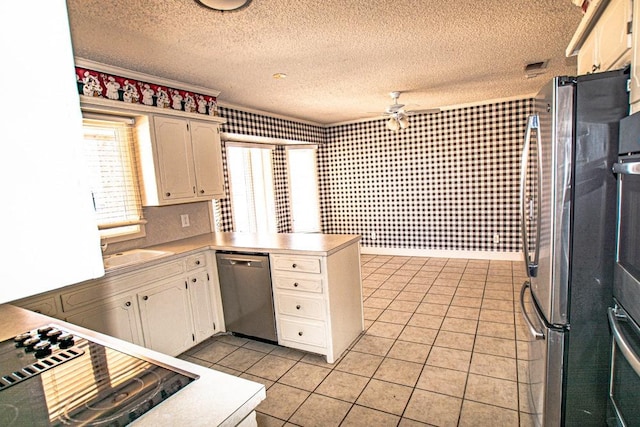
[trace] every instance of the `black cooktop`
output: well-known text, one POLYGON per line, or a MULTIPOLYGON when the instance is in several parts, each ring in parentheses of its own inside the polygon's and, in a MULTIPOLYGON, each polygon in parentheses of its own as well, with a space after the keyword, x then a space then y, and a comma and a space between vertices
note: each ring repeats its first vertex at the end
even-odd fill
POLYGON ((156 406, 194 380, 197 376, 126 354, 95 342, 78 334, 64 330, 54 325, 47 326, 20 334, 13 339, 0 342, 0 426, 71 425, 96 426, 120 426, 128 424, 156 406))

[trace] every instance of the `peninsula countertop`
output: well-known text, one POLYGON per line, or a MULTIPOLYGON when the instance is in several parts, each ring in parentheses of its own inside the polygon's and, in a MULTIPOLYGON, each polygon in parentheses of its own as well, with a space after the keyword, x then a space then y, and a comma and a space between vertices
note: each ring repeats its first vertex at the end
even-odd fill
POLYGON ((243 421, 266 396, 265 389, 263 385, 175 358, 90 330, 4 303, 0 308, 0 340, 11 339, 17 335, 50 324, 58 325, 67 330, 81 334, 101 342, 116 350, 170 366, 198 375, 199 378, 132 423, 137 426, 166 426, 177 425, 200 426, 234 426, 243 421))
POLYGON ((360 240, 360 235, 329 234, 313 233, 249 233, 227 232, 215 232, 154 246, 151 248, 170 251, 177 253, 183 253, 190 250, 206 249, 248 252, 263 252, 287 254, 295 254, 304 253, 310 255, 329 255, 360 240))

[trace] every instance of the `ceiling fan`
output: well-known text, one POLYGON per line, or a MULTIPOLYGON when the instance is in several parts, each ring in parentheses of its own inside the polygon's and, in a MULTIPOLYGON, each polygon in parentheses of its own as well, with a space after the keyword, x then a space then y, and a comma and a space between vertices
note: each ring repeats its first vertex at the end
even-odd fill
POLYGON ((389 129, 396 131, 400 129, 406 129, 409 125, 408 116, 419 114, 426 114, 440 112, 440 109, 414 110, 404 110, 405 104, 401 104, 397 101, 401 93, 402 92, 396 91, 389 92, 393 102, 393 103, 386 108, 383 115, 390 117, 385 126, 389 129))

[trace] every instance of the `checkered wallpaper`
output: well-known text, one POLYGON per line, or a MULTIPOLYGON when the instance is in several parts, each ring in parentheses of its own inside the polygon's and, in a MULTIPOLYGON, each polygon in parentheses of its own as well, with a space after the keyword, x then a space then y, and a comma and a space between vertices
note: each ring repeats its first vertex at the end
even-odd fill
MULTIPOLYGON (((322 227, 325 233, 362 233, 364 246, 386 248, 463 251, 499 251, 514 252, 520 250, 517 195, 519 159, 527 116, 532 112, 532 100, 520 100, 456 109, 435 114, 412 116, 409 129, 397 132, 386 130, 384 119, 323 128, 220 107, 220 114, 228 120, 223 131, 245 134, 301 140, 320 143, 318 153, 322 227), (493 243, 496 234, 500 242, 493 243)), ((274 153, 274 160, 279 231, 288 232, 291 226, 284 150, 280 147, 274 153)), ((226 199, 221 204, 224 220, 223 230, 231 230, 230 207, 226 199)))

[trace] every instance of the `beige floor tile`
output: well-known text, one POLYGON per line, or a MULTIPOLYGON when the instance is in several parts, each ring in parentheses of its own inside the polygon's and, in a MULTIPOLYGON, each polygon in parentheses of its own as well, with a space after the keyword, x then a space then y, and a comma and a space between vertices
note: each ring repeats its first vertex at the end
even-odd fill
POLYGON ((370 378, 346 372, 342 372, 338 370, 334 370, 327 376, 315 391, 317 393, 350 402, 355 402, 370 380, 370 378))
POLYGON ((424 302, 436 304, 448 305, 450 304, 453 297, 452 296, 433 294, 429 293, 424 297, 423 302, 424 302))
POLYGON ((490 309, 486 308, 482 308, 480 312, 480 320, 484 321, 502 323, 508 323, 510 324, 514 322, 514 314, 499 310, 490 309))
POLYGON ((462 296, 455 296, 451 301, 451 305, 463 307, 480 308, 482 305, 482 298, 477 298, 462 296))
POLYGON ((435 329, 439 329, 444 319, 444 316, 438 316, 432 315, 415 313, 409 321, 408 324, 410 326, 426 328, 435 329))
POLYGON ((377 298, 391 299, 391 300, 395 299, 400 292, 398 291, 383 289, 377 289, 370 297, 377 298))
POLYGON ((374 379, 372 379, 359 397, 356 402, 357 404, 371 408, 398 415, 402 414, 411 395, 413 388, 397 384, 390 383, 374 379))
POLYGON ((392 301, 391 299, 369 297, 363 302, 363 306, 366 307, 378 308, 383 309, 387 308, 392 301))
POLYGON ((474 347, 474 352, 499 356, 514 358, 516 357, 516 347, 513 340, 483 336, 476 336, 474 347))
POLYGON ((363 353, 356 351, 349 351, 344 356, 340 362, 335 367, 336 370, 347 372, 368 377, 371 377, 382 363, 383 357, 379 355, 363 353))
POLYGON ((380 365, 374 375, 373 378, 384 381, 413 387, 417 382, 424 364, 388 358, 385 358, 380 365))
POLYGON ((398 416, 357 405, 354 405, 351 409, 341 426, 342 427, 396 427, 400 419, 398 416))
POLYGON ((454 288, 458 286, 460 279, 460 278, 456 279, 450 278, 443 278, 441 273, 436 279, 433 284, 435 286, 441 286, 454 287, 454 288))
POLYGON ((513 381, 517 381, 517 370, 516 359, 480 353, 474 353, 471 360, 470 373, 478 374, 498 378, 505 379, 513 381))
POLYGON ((201 366, 206 367, 210 367, 215 364, 211 362, 193 357, 186 354, 182 354, 176 357, 179 359, 184 360, 195 364, 201 366))
POLYGON ((301 426, 318 427, 324 427, 339 426, 351 408, 351 404, 343 401, 320 395, 312 394, 299 408, 289 420, 293 423, 301 426))
MULTIPOLYGON (((515 340, 515 328, 513 324, 492 322, 488 322, 480 320, 478 324, 477 334, 479 335, 495 337, 500 338, 510 339, 515 340)), ((482 311, 481 316, 482 318, 482 311)))
POLYGON ((275 382, 259 377, 249 374, 245 373, 241 373, 239 377, 253 381, 261 384, 264 385, 266 390, 268 390, 275 382))
POLYGON ((507 312, 513 312, 514 308, 514 302, 511 300, 503 300, 489 299, 485 298, 482 302, 482 308, 485 309, 501 310, 507 312))
POLYGON ((398 338, 398 340, 406 341, 430 345, 432 345, 435 340, 438 330, 420 327, 406 326, 403 331, 398 338))
POLYGON ((475 336, 471 334, 455 332, 448 331, 441 329, 438 334, 434 345, 439 347, 443 347, 462 350, 471 351, 473 350, 475 336))
POLYGON ((487 289, 484 293, 484 298, 488 299, 492 299, 508 301, 513 301, 513 291, 511 290, 504 291, 502 290, 497 290, 487 289))
POLYGON ((469 368, 472 352, 460 350, 438 347, 434 346, 431 351, 427 360, 427 365, 462 371, 467 372, 469 368))
POLYGON ((377 320, 384 310, 384 309, 368 307, 363 307, 363 313, 364 319, 370 320, 374 321, 377 320))
POLYGON ((455 287, 443 286, 439 286, 434 284, 429 290, 429 294, 433 294, 449 296, 453 296, 456 292, 456 288, 455 287))
POLYGON ((251 340, 247 338, 234 336, 230 334, 225 334, 227 335, 221 335, 214 338, 219 342, 223 342, 227 344, 234 345, 239 347, 244 345, 245 344, 251 340))
POLYGON ((387 309, 377 318, 378 321, 403 325, 407 324, 413 313, 408 312, 398 311, 387 309))
POLYGON ((408 301, 394 300, 387 308, 391 310, 402 311, 412 313, 415 311, 419 304, 419 302, 415 301, 408 301))
POLYGON ((417 292, 409 290, 405 290, 405 291, 400 292, 396 298, 396 300, 411 301, 418 302, 422 301, 425 292, 417 292))
POLYGON ((307 398, 310 394, 309 392, 281 384, 275 383, 267 392, 266 399, 257 406, 257 411, 280 419, 287 420, 307 398))
POLYGON ((391 358, 424 364, 431 349, 430 345, 416 343, 398 340, 393 345, 387 356, 391 358))
POLYGON ((393 345, 394 341, 393 339, 368 335, 363 335, 353 347, 353 350, 358 351, 363 353, 367 353, 376 355, 381 356, 385 356, 393 345))
POLYGON ((449 307, 448 305, 430 303, 422 302, 417 308, 415 312, 419 314, 425 314, 437 316, 445 316, 449 307))
POLYGON ((455 296, 457 297, 480 298, 482 298, 484 294, 484 290, 480 288, 473 288, 459 287, 456 289, 455 296))
POLYGON ((213 365, 209 368, 216 370, 232 375, 237 376, 241 376, 242 372, 222 365, 216 364, 213 365))
POLYGON ((461 427, 483 427, 488 426, 517 427, 519 420, 517 411, 501 408, 494 406, 476 402, 465 400, 462 406, 459 425, 461 427))
POLYGON ((256 412, 256 419, 258 426, 263 427, 282 427, 285 423, 285 421, 279 419, 260 412, 256 412))
POLYGON ((267 355, 245 371, 250 374, 273 381, 277 381, 281 377, 295 365, 296 361, 289 359, 271 355, 267 355))
POLYGON ((476 320, 455 318, 446 316, 444 320, 440 329, 446 331, 465 333, 474 335, 476 333, 477 327, 478 322, 476 320))
POLYGON ((397 427, 431 427, 431 425, 417 421, 406 418, 401 418, 400 422, 397 427))
POLYGON ((448 395, 461 398, 463 397, 468 373, 464 372, 426 365, 424 368, 417 383, 416 387, 425 390, 448 395))
POLYGON ((212 363, 216 363, 234 351, 238 349, 238 347, 233 345, 227 344, 223 342, 219 341, 212 341, 207 345, 198 349, 198 351, 190 355, 196 358, 212 363))
POLYGON ((404 327, 404 324, 400 324, 383 322, 378 320, 371 325, 366 332, 366 335, 371 335, 373 336, 386 338, 395 339, 399 336, 402 331, 404 327))
POLYGON ((468 279, 465 278, 461 279, 458 285, 458 289, 463 288, 482 289, 482 291, 485 287, 485 282, 484 280, 480 280, 468 279))
POLYGON ((448 309, 446 313, 447 318, 448 317, 460 318, 463 319, 478 320, 480 315, 480 308, 465 307, 455 306, 451 305, 448 309))
POLYGON ((251 340, 242 347, 245 348, 265 353, 269 353, 273 351, 277 346, 277 345, 269 343, 262 342, 260 341, 251 340))
POLYGON ((462 399, 428 391, 416 389, 411 398, 403 416, 412 419, 434 425, 441 426, 456 426, 458 421, 462 402, 462 399))
POLYGON ((430 284, 423 282, 423 280, 414 278, 408 285, 406 285, 403 291, 406 292, 417 293, 421 294, 421 300, 423 297, 427 293, 431 286, 430 284))
POLYGON ((469 373, 464 399, 466 399, 514 410, 518 410, 518 390, 516 382, 507 380, 483 376, 471 373, 469 373))
MULTIPOLYGON (((325 367, 331 369, 334 367, 334 364, 327 363, 326 356, 321 355, 312 353, 305 353, 303 357, 299 360, 302 362, 312 364, 318 366, 325 367)), ((338 359, 335 363, 339 362, 338 359)))
POLYGON ((314 365, 299 362, 285 373, 277 382, 288 385, 310 391, 313 391, 324 379, 331 371, 330 369, 314 365))
POLYGON ((219 361, 217 364, 240 371, 244 371, 248 369, 261 359, 266 356, 264 353, 244 348, 238 348, 237 350, 231 353, 219 361))

